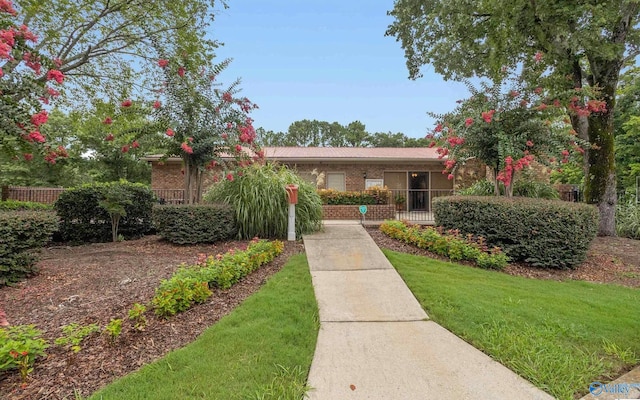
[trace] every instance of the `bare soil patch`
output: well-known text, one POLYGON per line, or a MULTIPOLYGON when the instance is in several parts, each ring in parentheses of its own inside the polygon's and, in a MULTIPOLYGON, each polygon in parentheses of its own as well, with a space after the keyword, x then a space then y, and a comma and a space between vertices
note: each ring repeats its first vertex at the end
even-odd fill
POLYGON ((96 323, 103 327, 113 318, 123 318, 122 334, 115 344, 110 344, 105 335, 95 334, 86 339, 80 352, 72 356, 69 351, 53 345, 46 350, 48 358, 38 360, 26 386, 22 387, 18 373, 0 373, 0 397, 12 399, 73 399, 77 395, 86 396, 110 382, 135 370, 192 341, 206 329, 232 310, 246 298, 260 288, 266 279, 278 271, 290 256, 303 251, 301 242, 285 242, 285 251, 273 261, 245 278, 228 290, 217 290, 207 302, 166 320, 158 319, 150 309, 146 314, 148 325, 144 332, 137 332, 127 318, 128 311, 134 303, 148 304, 161 280, 169 278, 181 263, 194 264, 199 254, 214 255, 235 248, 245 248, 248 241, 231 241, 214 245, 176 246, 161 240, 154 235, 137 240, 76 246, 55 246, 44 249, 39 264, 40 274, 12 287, 0 288, 0 308, 4 309, 11 325, 33 324, 44 333, 43 337, 51 343, 58 337, 62 336, 61 327, 71 323, 87 324, 96 323))

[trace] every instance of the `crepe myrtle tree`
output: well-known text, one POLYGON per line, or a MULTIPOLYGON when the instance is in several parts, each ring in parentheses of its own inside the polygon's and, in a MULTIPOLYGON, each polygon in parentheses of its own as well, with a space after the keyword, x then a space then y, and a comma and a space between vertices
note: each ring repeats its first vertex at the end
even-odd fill
MULTIPOLYGON (((506 196, 512 196, 515 172, 527 167, 535 160, 556 170, 568 162, 571 153, 584 153, 584 148, 589 143, 578 138, 569 121, 565 116, 567 108, 559 98, 547 98, 542 87, 529 88, 521 82, 514 80, 515 84, 511 89, 505 89, 503 85, 482 83, 480 91, 467 81, 466 83, 471 93, 471 98, 459 101, 458 107, 452 112, 442 115, 431 114, 439 121, 434 130, 428 137, 433 139, 429 146, 437 146, 438 157, 444 160, 444 174, 448 174, 449 180, 454 178, 453 171, 459 165, 470 159, 477 159, 489 167, 493 175, 495 196, 500 194, 499 183, 504 183, 506 196)), ((585 113, 602 112, 604 102, 591 101, 584 108, 576 104, 576 99, 572 97, 568 106, 585 113)))
POLYGON ((177 57, 160 59, 157 63, 164 81, 157 91, 158 96, 153 105, 157 117, 166 127, 165 134, 169 141, 165 157, 178 156, 182 158, 183 164, 185 199, 186 204, 199 203, 201 199, 205 171, 216 167, 223 170, 224 179, 233 180, 235 175, 254 160, 263 157, 263 153, 255 142, 256 136, 249 113, 258 107, 245 97, 238 97, 240 81, 236 80, 230 85, 225 87, 216 81, 217 76, 227 68, 231 61, 227 59, 207 69, 202 67, 191 68, 188 56, 183 55, 177 57))
POLYGON ((24 24, 18 25, 18 14, 10 0, 0 0, 0 158, 31 161, 35 153, 40 153, 48 163, 54 163, 58 157, 66 157, 67 153, 64 147, 52 148, 46 144, 46 138, 40 131, 40 127, 48 121, 48 112, 42 107, 61 94, 56 87, 64 82, 65 76, 60 70, 62 64, 58 59, 51 60, 38 53, 38 37, 24 24))

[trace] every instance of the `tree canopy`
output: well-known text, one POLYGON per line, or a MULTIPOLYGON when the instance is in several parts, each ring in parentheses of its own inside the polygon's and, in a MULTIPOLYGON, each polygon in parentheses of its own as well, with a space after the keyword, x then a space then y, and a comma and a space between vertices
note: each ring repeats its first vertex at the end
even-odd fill
POLYGON ((217 41, 206 39, 205 28, 213 21, 215 4, 227 5, 224 1, 206 0, 157 0, 153 1, 139 0, 59 0, 48 2, 37 0, 16 0, 16 7, 23 17, 23 22, 39 35, 40 40, 35 48, 38 52, 60 62, 60 69, 70 81, 67 90, 73 95, 65 97, 76 106, 84 104, 97 94, 115 98, 133 87, 145 86, 145 79, 152 70, 153 62, 159 58, 156 48, 160 45, 168 54, 189 54, 189 67, 205 65, 211 62, 214 50, 218 45, 217 41))
POLYGON ((639 2, 632 0, 609 0, 596 2, 587 0, 555 0, 543 1, 521 0, 491 0, 480 2, 472 0, 436 0, 427 2, 420 0, 396 0, 390 14, 394 19, 386 33, 399 41, 404 49, 410 78, 419 78, 421 66, 429 64, 447 79, 480 76, 500 81, 503 72, 538 62, 547 66, 544 86, 557 93, 591 88, 590 94, 579 100, 585 102, 590 97, 605 101, 606 112, 588 115, 582 115, 567 108, 574 128, 582 139, 588 139, 592 146, 586 153, 586 168, 585 193, 586 201, 598 205, 600 212, 600 234, 615 235, 615 223, 616 185, 614 159, 613 121, 616 88, 621 70, 637 56, 640 39, 638 28, 639 2))

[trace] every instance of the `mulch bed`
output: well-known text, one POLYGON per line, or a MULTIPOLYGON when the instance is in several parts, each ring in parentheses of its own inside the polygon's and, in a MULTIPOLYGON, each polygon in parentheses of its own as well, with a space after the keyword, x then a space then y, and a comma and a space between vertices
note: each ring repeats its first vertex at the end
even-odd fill
MULTIPOLYGON (((127 319, 127 312, 134 303, 148 303, 160 281, 171 276, 181 263, 194 263, 201 252, 208 255, 222 253, 232 248, 245 247, 248 242, 234 241, 205 246, 174 246, 152 235, 138 240, 77 246, 58 246, 45 249, 42 254, 39 274, 15 286, 0 288, 0 308, 4 308, 12 325, 35 324, 50 343, 62 335, 60 327, 73 322, 81 324, 98 323, 102 328, 113 318, 123 318, 123 334, 113 346, 104 335, 95 334, 82 343, 82 350, 74 356, 68 351, 54 345, 47 349, 48 357, 37 362, 26 386, 21 388, 20 376, 16 372, 0 374, 0 397, 14 399, 73 399, 75 395, 87 396, 110 382, 135 370, 190 342, 262 286, 266 279, 278 271, 290 256, 305 251, 301 242, 285 242, 285 250, 276 260, 256 271, 228 290, 218 291, 205 303, 166 320, 158 319, 151 311, 147 311, 148 326, 144 332, 136 332, 127 319)), ((505 273, 538 279, 574 279, 618 284, 631 287, 640 287, 640 241, 621 238, 596 238, 592 244, 586 261, 575 270, 559 270, 539 269, 521 265, 509 265, 505 273)), ((367 230, 379 247, 401 252, 434 257, 429 252, 387 237, 374 227, 367 230)))
POLYGON ((150 236, 137 240, 76 246, 58 246, 45 249, 41 257, 39 274, 15 286, 0 288, 0 308, 4 308, 11 325, 34 324, 45 333, 43 337, 51 343, 58 337, 62 336, 61 327, 71 323, 87 324, 96 323, 103 327, 113 318, 123 318, 123 331, 116 344, 111 344, 104 335, 94 334, 83 341, 81 351, 74 355, 69 351, 53 345, 46 350, 48 358, 37 361, 33 372, 23 389, 18 373, 0 373, 0 397, 14 399, 73 399, 76 394, 86 396, 117 378, 125 375, 161 357, 170 351, 184 346, 258 290, 270 276, 279 271, 290 256, 303 251, 301 242, 285 242, 285 250, 275 260, 246 277, 230 289, 214 291, 214 295, 205 303, 165 320, 157 318, 151 310, 147 311, 148 325, 144 332, 137 332, 127 318, 127 312, 134 303, 148 303, 161 280, 169 278, 181 263, 194 263, 199 253, 214 255, 232 248, 246 247, 247 241, 235 241, 206 246, 175 246, 154 236, 150 236))

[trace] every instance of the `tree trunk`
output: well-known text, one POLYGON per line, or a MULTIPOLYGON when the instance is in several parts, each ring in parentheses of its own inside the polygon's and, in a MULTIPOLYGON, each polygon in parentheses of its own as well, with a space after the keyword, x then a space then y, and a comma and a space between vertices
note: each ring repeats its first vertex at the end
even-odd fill
POLYGON ((589 119, 589 140, 593 147, 589 152, 588 163, 588 173, 585 178, 585 202, 597 205, 600 215, 598 235, 603 236, 616 236, 615 213, 617 199, 616 188, 613 124, 612 104, 605 113, 591 115, 589 119))

